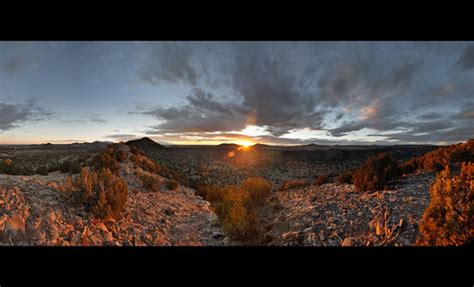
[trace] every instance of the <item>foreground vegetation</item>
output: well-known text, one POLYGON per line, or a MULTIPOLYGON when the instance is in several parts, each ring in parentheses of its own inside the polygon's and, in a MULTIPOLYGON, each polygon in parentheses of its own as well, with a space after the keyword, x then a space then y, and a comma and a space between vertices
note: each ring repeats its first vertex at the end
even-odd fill
POLYGON ((272 189, 272 185, 264 179, 259 177, 246 178, 239 186, 231 185, 233 186, 219 187, 199 186, 196 192, 211 203, 222 224, 224 229, 228 235, 243 242, 258 242, 260 233, 259 220, 259 212, 271 195, 272 189))
POLYGON ((420 225, 420 231, 421 235, 417 241, 417 245, 439 246, 452 245, 461 245, 467 243, 474 238, 474 163, 462 163, 459 175, 453 175, 450 167, 446 165, 445 169, 439 172, 430 190, 431 200, 430 204, 424 213, 420 225))
POLYGON ((79 176, 74 180, 69 176, 64 187, 64 191, 68 194, 70 199, 74 205, 84 208, 98 218, 114 217, 118 217, 120 213, 125 209, 125 205, 128 197, 128 187, 126 182, 106 168, 102 168, 97 171, 87 168, 83 168, 79 176))

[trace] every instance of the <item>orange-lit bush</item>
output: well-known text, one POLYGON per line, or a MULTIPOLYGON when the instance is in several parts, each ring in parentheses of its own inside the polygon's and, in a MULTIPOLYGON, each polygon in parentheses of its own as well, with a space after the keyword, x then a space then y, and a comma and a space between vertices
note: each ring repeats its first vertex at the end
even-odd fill
POLYGON ((392 182, 398 179, 401 174, 399 166, 397 162, 389 155, 385 153, 383 153, 376 156, 371 157, 357 170, 352 174, 354 184, 356 188, 360 191, 373 191, 380 190, 384 188, 392 182))
POLYGON ((431 201, 424 213, 419 228, 421 234, 417 241, 417 245, 439 246, 454 245, 459 245, 467 243, 474 238, 474 163, 463 163, 459 175, 452 176, 450 167, 446 166, 444 170, 439 173, 436 178, 430 189, 431 201))
POLYGON ((240 186, 241 190, 248 193, 252 201, 259 205, 263 205, 270 196, 271 196, 272 186, 269 182, 264 179, 260 177, 253 177, 245 179, 240 186))
POLYGON ((401 167, 404 173, 416 172, 416 170, 427 171, 442 171, 446 165, 457 166, 464 162, 474 162, 474 140, 472 139, 465 143, 456 144, 446 147, 442 147, 427 153, 419 157, 413 158, 401 165, 401 167))
MULTIPOLYGON (((94 157, 92 163, 93 166, 96 171, 101 169, 104 168, 108 169, 114 173, 118 171, 120 167, 117 161, 113 155, 113 152, 112 154, 108 152, 104 152, 94 157)), ((108 148, 107 151, 111 151, 108 148)))
POLYGON ((148 191, 155 192, 156 192, 160 191, 162 183, 158 177, 144 173, 143 173, 139 176, 142 182, 142 183, 148 191))
POLYGON ((222 189, 224 194, 222 201, 215 203, 217 213, 221 219, 224 230, 231 236, 243 240, 252 238, 257 235, 256 226, 256 211, 250 201, 250 197, 248 193, 235 186, 229 186, 222 189))
POLYGON ((110 216, 116 217, 124 210, 128 195, 128 187, 126 182, 114 174, 109 170, 105 168, 95 171, 91 170, 87 168, 83 168, 80 174, 76 180, 73 180, 69 177, 66 183, 65 189, 70 192, 75 203, 83 206, 96 217, 103 218, 110 216))
POLYGON ((219 188, 207 187, 206 192, 206 199, 212 203, 215 210, 220 219, 227 234, 242 241, 248 241, 255 240, 259 235, 258 221, 259 209, 266 201, 271 194, 272 186, 265 179, 256 177, 244 180, 240 186, 230 186, 219 188))

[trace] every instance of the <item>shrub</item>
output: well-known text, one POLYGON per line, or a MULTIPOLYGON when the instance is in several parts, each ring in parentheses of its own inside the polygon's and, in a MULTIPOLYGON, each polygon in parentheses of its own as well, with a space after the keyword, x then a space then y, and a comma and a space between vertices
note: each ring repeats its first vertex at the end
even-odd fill
POLYGON ((156 192, 160 191, 162 183, 158 177, 150 175, 144 173, 140 175, 140 178, 143 184, 147 189, 147 190, 152 192, 156 192))
POLYGON ((222 189, 223 193, 223 197, 221 201, 216 203, 216 211, 222 221, 224 230, 231 236, 243 240, 253 238, 257 235, 256 224, 256 220, 257 218, 255 209, 251 207, 255 206, 250 203, 250 195, 236 186, 229 186, 222 189))
POLYGON ((81 167, 79 163, 77 161, 67 159, 69 160, 64 161, 59 167, 60 172, 63 173, 72 173, 70 174, 80 173, 81 171, 81 167))
POLYGON ((115 152, 115 158, 120 162, 121 162, 127 159, 128 157, 128 152, 124 150, 119 150, 115 152))
POLYGON ((144 157, 143 157, 140 163, 140 167, 144 170, 149 172, 156 173, 159 169, 159 167, 155 162, 148 158, 144 157))
POLYGON ((206 197, 204 198, 208 201, 212 203, 217 203, 223 201, 223 200, 225 193, 225 188, 221 188, 210 186, 205 186, 204 188, 206 197))
POLYGON ((323 184, 328 183, 328 176, 326 175, 322 175, 320 176, 315 180, 314 184, 318 186, 322 185, 323 184))
POLYGON ((357 170, 353 174, 353 179, 355 187, 360 191, 374 191, 379 190, 384 188, 393 181, 397 180, 400 176, 400 169, 397 162, 389 155, 385 153, 383 153, 376 156, 371 157, 357 170))
POLYGON ((133 145, 129 145, 130 149, 132 154, 136 156, 142 156, 144 155, 143 151, 138 148, 137 147, 133 145))
MULTIPOLYGON (((194 188, 195 190, 195 195, 199 196, 205 199, 207 199, 207 195, 208 191, 211 187, 211 186, 201 181, 192 181, 190 185, 190 187, 194 188)), ((210 201, 209 199, 208 201, 210 201)))
MULTIPOLYGON (((457 166, 465 162, 474 162, 474 141, 472 139, 465 143, 455 144, 448 147, 442 147, 427 153, 422 156, 410 159, 406 164, 411 163, 415 170, 432 171, 438 172, 443 170, 446 165, 457 166)), ((403 168, 407 168, 404 165, 403 168)))
POLYGON ((92 161, 92 165, 93 167, 96 171, 105 168, 115 173, 120 169, 120 167, 115 157, 108 153, 109 149, 106 149, 106 152, 100 154, 95 156, 92 161))
POLYGON ((248 241, 257 239, 259 235, 258 221, 259 209, 266 201, 271 194, 272 186, 265 179, 258 177, 248 178, 242 182, 240 186, 230 186, 219 188, 203 185, 201 187, 206 196, 205 198, 212 203, 214 208, 222 223, 224 229, 228 235, 242 241, 248 241))
POLYGON ((339 183, 341 184, 345 183, 347 184, 351 184, 353 180, 352 179, 352 173, 348 172, 347 173, 343 173, 337 176, 335 180, 339 183))
POLYGON ((47 173, 49 173, 47 168, 44 166, 37 168, 36 172, 37 174, 45 176, 49 174, 47 173))
POLYGON ((50 172, 54 172, 59 170, 59 165, 57 164, 52 164, 54 165, 50 165, 47 169, 48 169, 48 173, 50 172))
POLYGON ((282 191, 295 188, 309 186, 310 184, 310 182, 308 180, 304 179, 296 179, 292 180, 288 180, 283 183, 281 188, 279 189, 282 191))
POLYGON ((460 174, 452 178, 450 166, 446 166, 444 170, 437 174, 436 178, 430 189, 431 201, 424 213, 419 228, 421 236, 417 239, 417 245, 442 246, 451 245, 460 245, 468 243, 474 236, 474 163, 462 163, 460 174))
POLYGON ((264 179, 260 177, 251 177, 246 179, 242 182, 240 186, 241 190, 248 193, 252 201, 258 205, 263 205, 270 196, 271 196, 272 186, 269 182, 264 179))
POLYGON ((416 166, 414 162, 413 161, 409 161, 400 165, 400 173, 403 174, 411 174, 415 172, 416 170, 416 166))
POLYGON ((10 159, 5 159, 4 161, 0 160, 0 173, 4 173, 10 175, 29 175, 33 173, 31 169, 26 167, 21 168, 17 165, 10 159))
POLYGON ((168 180, 166 181, 165 182, 165 187, 170 190, 176 190, 174 189, 178 188, 179 184, 176 180, 168 180))
POLYGON ((98 171, 94 171, 84 167, 78 177, 74 182, 69 176, 69 184, 66 182, 66 189, 72 192, 72 197, 76 203, 84 207, 96 217, 103 218, 110 216, 116 217, 124 210, 128 195, 128 187, 126 182, 106 168, 102 168, 98 171))

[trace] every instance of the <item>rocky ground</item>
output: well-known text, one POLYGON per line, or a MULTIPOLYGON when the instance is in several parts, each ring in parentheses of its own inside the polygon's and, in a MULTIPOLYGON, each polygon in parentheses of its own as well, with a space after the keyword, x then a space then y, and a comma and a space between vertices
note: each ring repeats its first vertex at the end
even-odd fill
POLYGON ((72 206, 67 200, 65 195, 60 187, 65 179, 65 175, 57 173, 51 173, 47 176, 22 176, 0 175, 0 245, 48 245, 60 246, 81 245, 90 246, 117 245, 121 246, 166 245, 224 245, 228 240, 222 233, 215 215, 210 208, 209 203, 194 195, 194 190, 181 186, 174 190, 163 189, 157 192, 147 191, 141 184, 135 174, 136 169, 128 159, 121 167, 121 175, 129 185, 129 194, 125 210, 117 220, 110 218, 103 220, 94 219, 82 209, 72 206))
POLYGON ((378 246, 382 245, 399 246, 405 246, 414 245, 418 232, 418 223, 430 200, 429 187, 435 176, 431 173, 425 173, 401 178, 403 179, 391 189, 370 194, 357 192, 353 185, 345 184, 339 185, 334 183, 276 192, 265 209, 263 222, 266 232, 266 243, 270 245, 341 246, 378 246))

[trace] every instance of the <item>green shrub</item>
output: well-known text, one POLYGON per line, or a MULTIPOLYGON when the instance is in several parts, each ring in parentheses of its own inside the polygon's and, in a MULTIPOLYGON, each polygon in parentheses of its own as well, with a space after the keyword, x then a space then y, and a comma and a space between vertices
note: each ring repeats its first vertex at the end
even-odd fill
POLYGON ((110 170, 103 168, 97 171, 91 170, 84 167, 78 177, 74 182, 69 176, 65 189, 71 193, 75 203, 85 207, 87 211, 91 212, 95 217, 102 218, 110 216, 117 217, 125 208, 128 195, 128 187, 125 181, 111 172, 110 170))
POLYGON ((398 179, 401 174, 399 166, 397 162, 389 155, 385 153, 383 153, 376 156, 371 157, 357 170, 352 174, 355 187, 360 191, 373 191, 380 190, 384 188, 392 182, 398 179))
POLYGON ((327 175, 322 175, 320 176, 315 180, 314 185, 315 185, 319 186, 323 184, 328 183, 329 179, 327 175))
POLYGON ((455 176, 451 176, 451 169, 447 165, 444 170, 437 174, 436 178, 430 189, 431 201, 424 213, 419 225, 420 235, 417 241, 417 245, 439 246, 454 245, 460 245, 469 243, 474 237, 474 163, 462 163, 460 174, 455 176))

